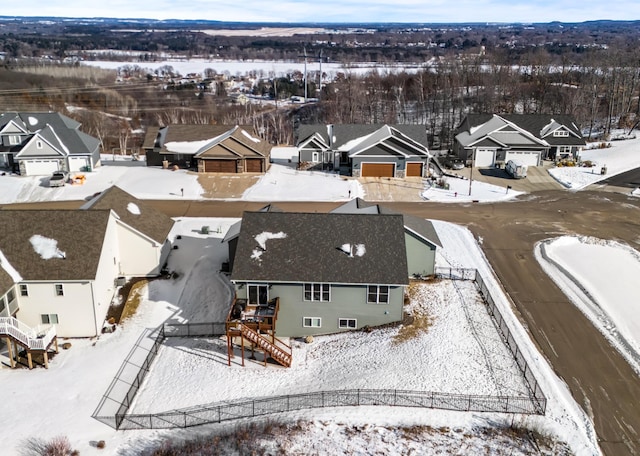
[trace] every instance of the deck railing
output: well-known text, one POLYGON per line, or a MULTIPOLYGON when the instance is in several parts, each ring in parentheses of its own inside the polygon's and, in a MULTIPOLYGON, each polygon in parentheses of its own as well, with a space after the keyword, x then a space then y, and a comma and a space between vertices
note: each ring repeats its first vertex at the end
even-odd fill
POLYGON ((13 317, 0 317, 0 336, 6 335, 11 337, 30 350, 46 350, 56 336, 56 329, 54 325, 39 325, 35 328, 30 327, 13 317))

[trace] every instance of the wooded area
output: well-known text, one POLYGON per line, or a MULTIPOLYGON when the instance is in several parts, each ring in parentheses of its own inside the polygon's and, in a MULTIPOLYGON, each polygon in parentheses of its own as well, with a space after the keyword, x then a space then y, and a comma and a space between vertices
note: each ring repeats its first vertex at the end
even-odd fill
POLYGON ((639 24, 632 22, 602 22, 566 25, 546 24, 499 26, 466 26, 405 28, 345 29, 337 33, 271 38, 212 36, 195 30, 113 33, 114 24, 101 27, 67 24, 47 25, 37 33, 16 28, 15 22, 0 35, 4 58, 0 74, 0 102, 5 110, 56 110, 82 121, 84 130, 102 140, 106 151, 136 149, 147 126, 180 123, 253 124, 257 132, 273 144, 292 144, 295 123, 398 123, 425 124, 429 136, 429 148, 449 149, 459 121, 469 112, 570 114, 576 118, 589 138, 609 134, 612 128, 632 128, 640 112, 640 52, 635 44, 639 24), (323 84, 318 92, 318 74, 307 75, 307 93, 318 102, 294 105, 281 102, 305 94, 304 77, 299 73, 276 78, 257 72, 246 76, 247 92, 275 102, 243 105, 231 99, 224 88, 225 76, 206 68, 202 84, 174 84, 172 67, 148 75, 143 62, 161 57, 160 52, 174 52, 184 56, 213 55, 233 59, 257 58, 301 60, 301 42, 314 59, 323 51, 323 59, 344 62, 345 70, 323 84), (357 61, 430 63, 419 71, 373 72, 363 75, 349 71, 348 63, 357 61), (93 58, 96 49, 112 49, 110 58, 129 59, 120 70, 127 80, 116 82, 116 72, 81 66, 79 58, 93 58), (68 33, 82 29, 82 36, 68 33), (216 90, 207 90, 208 84, 215 84, 216 90))

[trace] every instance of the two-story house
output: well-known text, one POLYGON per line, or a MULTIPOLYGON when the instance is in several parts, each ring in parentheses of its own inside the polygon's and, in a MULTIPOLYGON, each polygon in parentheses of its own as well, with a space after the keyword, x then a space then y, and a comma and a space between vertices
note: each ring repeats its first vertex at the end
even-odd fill
POLYGON ((79 130, 81 124, 66 116, 53 112, 9 112, 0 114, 0 168, 5 168, 25 176, 36 175, 48 175, 59 170, 64 170, 69 172, 82 171, 89 171, 100 165, 100 141, 79 130))

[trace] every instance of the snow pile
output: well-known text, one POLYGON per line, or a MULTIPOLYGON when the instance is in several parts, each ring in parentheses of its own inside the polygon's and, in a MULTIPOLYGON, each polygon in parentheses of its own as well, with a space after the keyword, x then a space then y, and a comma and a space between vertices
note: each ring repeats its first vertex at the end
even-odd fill
POLYGON ((34 250, 41 258, 46 260, 56 258, 60 258, 64 259, 66 257, 66 253, 57 248, 58 240, 51 239, 40 235, 34 235, 30 238, 30 242, 34 250))
POLYGON ((366 253, 366 249, 364 244, 352 244, 346 243, 340 246, 340 250, 346 254, 351 257, 355 256, 362 257, 366 253))
POLYGON ((245 130, 241 130, 242 134, 246 137, 253 142, 258 143, 260 142, 260 139, 256 138, 252 136, 247 132, 245 130))
POLYGON ((141 213, 140 209, 138 205, 132 202, 129 202, 127 206, 127 210, 131 213, 135 215, 140 215, 141 213))
POLYGON ((283 232, 274 233, 270 232, 262 232, 254 237, 254 238, 262 250, 266 251, 266 241, 273 239, 283 239, 287 237, 287 234, 283 232))
POLYGON ((8 261, 6 257, 0 249, 0 265, 5 271, 12 279, 15 284, 23 280, 21 276, 15 269, 8 261))
POLYGON ((587 237, 563 236, 536 245, 536 257, 550 277, 562 288, 571 300, 625 356, 636 370, 640 372, 640 316, 637 299, 631 298, 640 296, 640 253, 632 248, 616 242, 587 237))

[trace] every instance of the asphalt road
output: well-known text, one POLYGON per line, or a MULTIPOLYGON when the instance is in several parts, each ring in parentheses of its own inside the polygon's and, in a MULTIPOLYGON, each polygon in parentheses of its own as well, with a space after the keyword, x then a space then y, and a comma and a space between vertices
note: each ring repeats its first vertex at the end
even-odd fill
MULTIPOLYGON (((540 240, 566 234, 576 234, 623 241, 640 251, 640 199, 617 193, 552 191, 528 194, 513 202, 464 204, 460 205, 431 203, 387 202, 382 203, 396 210, 426 218, 444 220, 468 226, 475 236, 482 239, 482 248, 504 288, 513 300, 515 312, 555 371, 567 384, 576 400, 593 420, 601 449, 605 455, 640 455, 640 378, 623 358, 542 270, 534 256, 533 247, 540 240)), ((240 217, 244 210, 257 210, 263 203, 208 201, 147 201, 170 216, 240 217)), ((339 203, 309 203, 275 202, 286 211, 328 211, 339 203)), ((41 203, 11 206, 43 207, 41 203)), ((640 297, 628 297, 640 301, 640 297)))

